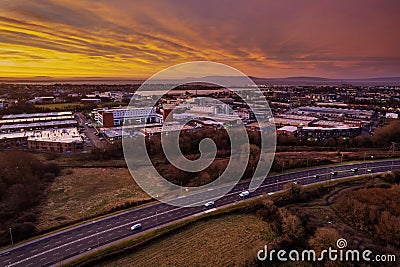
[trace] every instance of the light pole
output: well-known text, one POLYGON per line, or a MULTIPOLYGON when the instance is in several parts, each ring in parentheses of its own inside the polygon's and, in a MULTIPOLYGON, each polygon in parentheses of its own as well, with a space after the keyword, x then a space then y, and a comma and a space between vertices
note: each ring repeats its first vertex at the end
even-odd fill
POLYGON ((12 246, 14 244, 13 239, 12 232, 12 228, 10 227, 9 229, 11 242, 12 246))
POLYGON ((84 221, 84 205, 82 205, 82 221, 84 221))

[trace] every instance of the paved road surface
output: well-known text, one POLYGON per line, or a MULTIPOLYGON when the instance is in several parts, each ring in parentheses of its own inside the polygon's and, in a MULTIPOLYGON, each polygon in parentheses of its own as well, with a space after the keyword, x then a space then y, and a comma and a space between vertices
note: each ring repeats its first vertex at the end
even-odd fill
MULTIPOLYGON (((192 215, 206 212, 208 210, 205 206, 189 208, 182 208, 171 206, 161 203, 154 204, 138 208, 81 225, 32 241, 4 250, 0 251, 0 266, 49 266, 56 265, 78 255, 120 239, 139 234, 144 230, 148 230, 192 215), (134 234, 129 227, 138 222, 142 223, 143 229, 134 234)), ((386 171, 400 167, 400 160, 394 161, 380 161, 318 168, 272 176, 267 178, 260 188, 250 194, 249 198, 258 196, 264 193, 274 192, 282 189, 284 184, 296 180, 302 184, 307 184, 347 177, 356 175, 349 169, 357 167, 359 170, 357 174, 362 174, 367 173, 367 169, 373 169, 374 173, 386 171), (331 174, 332 171, 337 171, 336 175, 331 174), (318 179, 314 175, 319 175, 318 179)), ((216 207, 234 203, 241 200, 238 194, 242 191, 247 189, 249 183, 243 183, 235 186, 230 193, 215 202, 216 207)), ((207 192, 203 192, 192 196, 199 202, 205 203, 208 199, 207 192)))

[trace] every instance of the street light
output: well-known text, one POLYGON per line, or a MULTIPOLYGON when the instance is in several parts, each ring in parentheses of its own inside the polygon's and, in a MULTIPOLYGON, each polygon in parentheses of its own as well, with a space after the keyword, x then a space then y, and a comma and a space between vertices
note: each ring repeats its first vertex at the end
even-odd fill
POLYGON ((11 226, 9 229, 11 241, 12 246, 14 244, 13 239, 12 233, 12 229, 11 226))
POLYGON ((82 221, 84 221, 84 205, 82 205, 82 221))

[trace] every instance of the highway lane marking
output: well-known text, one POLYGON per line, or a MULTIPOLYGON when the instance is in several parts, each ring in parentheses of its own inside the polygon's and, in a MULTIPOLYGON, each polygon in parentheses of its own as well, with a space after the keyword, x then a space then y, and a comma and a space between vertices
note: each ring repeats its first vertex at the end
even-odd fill
MULTIPOLYGON (((90 235, 70 242, 45 251, 31 256, 27 258, 11 264, 8 266, 13 266, 17 264, 21 263, 34 258, 45 254, 50 252, 64 247, 81 241, 95 236, 98 234, 96 233, 91 235, 90 235)), ((106 233, 115 230, 119 228, 125 227, 129 225, 134 222, 130 222, 132 223, 128 223, 111 228, 98 233, 99 234, 106 233)), ((181 206, 180 208, 172 209, 158 214, 158 216, 169 213, 175 211, 184 209, 181 206)), ((392 166, 391 162, 389 165, 377 166, 375 166, 375 168, 380 167, 382 168, 391 166, 394 167, 400 166, 400 165, 394 164, 392 166)), ((261 187, 265 187, 269 186, 273 187, 277 183, 273 183, 269 184, 260 186, 261 187)), ((146 220, 150 218, 154 217, 157 215, 153 215, 148 217, 142 218, 139 220, 146 220)), ((293 181, 295 179, 288 179, 290 180, 285 180, 278 183, 281 183, 289 181, 293 181)), ((237 194, 238 191, 225 195, 226 196, 237 194)), ((200 202, 195 203, 193 204, 198 204, 204 202, 202 201, 200 202)), ((339 171, 342 172, 346 172, 349 170, 345 170, 343 171, 339 171)), ((81 233, 76 236, 79 236, 83 234, 84 233, 81 233)), ((76 246, 80 246, 83 244, 79 244, 76 246)), ((107 226, 111 225, 112 224, 108 224, 107 226)), ((365 168, 361 168, 363 169, 367 168, 366 166, 365 168)))
MULTIPOLYGON (((40 256, 45 254, 56 250, 79 242, 89 238, 94 237, 98 234, 96 233, 95 233, 70 242, 53 248, 37 254, 31 256, 19 261, 13 263, 9 265, 10 267, 22 263, 26 261, 40 256)), ((132 222, 121 225, 99 232, 99 234, 102 234, 116 230, 117 229, 131 225, 134 222, 132 222)), ((158 214, 158 216, 177 210, 180 210, 184 208, 178 208, 174 209, 158 214)), ((157 215, 153 215, 145 218, 140 219, 142 220, 146 220, 150 218, 154 217, 157 215)), ((76 246, 78 247, 84 245, 82 244, 77 244, 76 246)), ((113 234, 114 233, 109 233, 108 236, 112 236, 113 234)))

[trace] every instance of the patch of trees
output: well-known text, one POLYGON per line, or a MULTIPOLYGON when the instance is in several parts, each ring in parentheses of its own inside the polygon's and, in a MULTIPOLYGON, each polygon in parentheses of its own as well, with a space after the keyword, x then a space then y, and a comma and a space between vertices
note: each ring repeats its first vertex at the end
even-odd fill
POLYGON ((295 247, 302 244, 305 235, 305 231, 302 220, 298 216, 294 214, 286 208, 279 208, 270 200, 265 200, 262 207, 257 211, 257 215, 265 221, 269 223, 272 229, 278 236, 269 246, 273 249, 283 249, 291 247, 295 247))
POLYGON ((34 113, 39 112, 42 110, 38 108, 31 104, 28 104, 24 102, 19 102, 21 103, 14 104, 9 107, 5 109, 0 110, 0 115, 9 114, 28 113, 34 113))
POLYGON ((33 234, 36 230, 34 225, 36 218, 34 208, 39 204, 45 189, 49 183, 53 181, 56 176, 60 174, 60 166, 56 163, 48 163, 40 161, 31 153, 20 151, 8 151, 0 154, 0 223, 2 226, 0 229, 0 244, 9 241, 8 230, 10 226, 13 230, 14 240, 20 240, 33 234))
POLYGON ((117 140, 112 144, 108 144, 102 147, 96 147, 92 148, 89 157, 92 160, 105 160, 122 159, 124 155, 123 154, 122 142, 121 140, 117 140))
POLYGON ((357 190, 344 192, 339 195, 334 206, 351 225, 362 231, 369 233, 372 237, 385 242, 394 246, 400 249, 400 208, 398 204, 400 197, 400 185, 395 185, 390 188, 365 188, 357 190))
MULTIPOLYGON (((185 158, 191 160, 197 160, 200 156, 199 143, 206 138, 212 139, 215 144, 217 149, 216 158, 207 168, 199 172, 188 172, 177 168, 169 162, 164 153, 160 136, 154 136, 146 141, 146 148, 153 164, 157 170, 164 178, 177 185, 190 186, 199 186, 211 182, 220 176, 225 170, 229 162, 229 158, 231 155, 231 145, 229 136, 225 130, 203 129, 180 134, 179 143, 180 149, 185 158)), ((260 154, 260 138, 259 133, 252 132, 248 132, 250 147, 249 159, 242 177, 251 177, 258 163, 260 154)), ((237 171, 242 171, 238 166, 237 171)), ((235 169, 234 165, 231 169, 235 169)))

